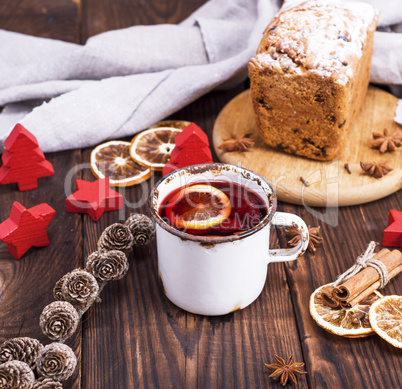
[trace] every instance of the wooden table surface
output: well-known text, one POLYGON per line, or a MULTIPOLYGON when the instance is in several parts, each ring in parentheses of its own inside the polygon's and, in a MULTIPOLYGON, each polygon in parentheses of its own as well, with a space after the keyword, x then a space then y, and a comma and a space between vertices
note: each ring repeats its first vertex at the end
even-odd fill
MULTIPOLYGON (((273 363, 275 354, 285 357, 293 355, 295 361, 303 361, 308 374, 299 379, 297 386, 301 388, 402 388, 402 353, 377 336, 361 339, 347 339, 328 333, 316 325, 308 311, 309 296, 316 288, 335 279, 337 275, 348 268, 371 240, 381 241, 390 209, 401 209, 402 196, 400 192, 369 204, 338 209, 315 209, 319 217, 303 207, 279 202, 278 210, 298 214, 310 225, 320 225, 324 242, 314 255, 307 253, 295 262, 270 264, 266 285, 260 297, 249 308, 221 317, 204 317, 184 312, 167 300, 158 281, 156 245, 154 240, 148 247, 135 249, 130 258, 130 270, 124 279, 109 284, 102 293, 102 303, 94 306, 84 316, 79 331, 66 343, 73 348, 78 358, 78 367, 64 387, 77 389, 186 388, 250 388, 281 387, 269 377, 263 362, 273 363)), ((0 243, 0 342, 13 337, 26 336, 37 338, 46 344, 50 342, 39 332, 38 319, 43 307, 52 301, 52 288, 59 278, 72 269, 83 266, 86 256, 95 250, 98 237, 105 227, 115 222, 122 221, 133 211, 149 214, 147 199, 151 188, 160 175, 156 173, 146 185, 130 187, 120 192, 127 198, 124 212, 108 212, 96 223, 86 216, 65 212, 64 184, 67 173, 81 163, 89 161, 90 148, 47 154, 55 169, 55 176, 41 179, 39 189, 19 193, 15 185, 0 186, 0 221, 6 220, 15 199, 29 208, 45 201, 58 211, 48 229, 51 242, 49 247, 31 250, 18 262, 8 254, 6 243, 0 243)), ((177 23, 203 4, 205 0, 102 0, 1 0, 0 5, 0 28, 38 36, 82 43, 89 37, 107 30, 122 28, 138 24, 177 23)), ((248 86, 241 85, 232 90, 211 92, 175 114, 170 118, 194 121, 211 136, 214 121, 225 104, 248 86)), ((383 290, 384 294, 402 294, 402 283, 399 275, 383 290)), ((271 245, 286 244, 286 237, 280 232, 274 232, 271 245)), ((75 178, 94 180, 90 170, 77 170, 75 178)))

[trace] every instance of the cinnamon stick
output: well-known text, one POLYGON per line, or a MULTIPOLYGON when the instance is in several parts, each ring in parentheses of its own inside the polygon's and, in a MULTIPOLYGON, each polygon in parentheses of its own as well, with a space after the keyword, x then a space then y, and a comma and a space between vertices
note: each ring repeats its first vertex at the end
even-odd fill
MULTIPOLYGON (((321 294, 323 298, 330 307, 335 308, 340 306, 345 307, 347 303, 339 298, 340 295, 342 299, 347 298, 348 292, 343 290, 343 283, 337 288, 335 288, 331 285, 329 285, 321 289, 321 294), (339 292, 336 295, 334 292, 335 289, 339 292)), ((374 259, 379 259, 391 251, 387 249, 383 249, 375 255, 374 259)))
MULTIPOLYGON (((375 282, 368 288, 351 300, 349 302, 345 301, 341 301, 340 304, 341 307, 347 309, 351 308, 358 303, 371 294, 377 289, 380 287, 380 282, 379 280, 375 282)), ((391 270, 388 274, 388 279, 390 279, 397 275, 398 273, 402 272, 402 265, 401 265, 391 270)))
MULTIPOLYGON (((369 266, 358 273, 354 276, 347 280, 342 284, 334 288, 333 291, 334 297, 339 300, 349 302, 368 288, 374 283, 379 280, 380 276, 375 268, 369 266)), ((385 265, 388 272, 389 273, 400 265, 402 265, 402 254, 398 250, 394 250, 391 252, 387 249, 383 249, 373 257, 379 260, 385 265)))
POLYGON ((333 290, 332 284, 326 286, 321 289, 321 294, 323 298, 329 306, 333 308, 338 308, 336 307, 340 306, 340 301, 335 298, 333 294, 333 290))

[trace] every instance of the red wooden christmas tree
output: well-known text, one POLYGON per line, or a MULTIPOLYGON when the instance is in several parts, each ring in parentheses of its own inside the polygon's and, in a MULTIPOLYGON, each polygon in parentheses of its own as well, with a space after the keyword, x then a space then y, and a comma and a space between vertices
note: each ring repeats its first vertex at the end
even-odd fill
POLYGON ((212 162, 212 155, 209 146, 208 136, 194 123, 190 123, 183 131, 176 136, 175 141, 175 147, 172 151, 170 160, 163 169, 163 176, 179 168, 191 165, 203 163, 208 163, 212 162))
POLYGON ((0 169, 0 184, 18 183, 18 187, 20 191, 24 191, 34 189, 38 187, 37 179, 43 177, 54 175, 54 170, 52 164, 46 160, 42 150, 39 147, 37 140, 33 134, 32 134, 21 125, 17 124, 4 142, 5 150, 2 156, 3 165, 0 169))

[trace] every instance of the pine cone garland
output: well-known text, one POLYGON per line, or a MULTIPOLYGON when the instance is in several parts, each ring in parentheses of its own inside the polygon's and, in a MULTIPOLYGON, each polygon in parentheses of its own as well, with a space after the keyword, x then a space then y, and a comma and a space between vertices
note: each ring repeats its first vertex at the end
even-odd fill
POLYGON ((52 340, 64 341, 73 335, 78 325, 80 317, 77 311, 69 302, 63 301, 56 301, 44 307, 39 320, 39 324, 42 332, 52 340))
POLYGON ((24 362, 29 365, 32 370, 35 366, 38 353, 43 346, 38 340, 28 337, 20 337, 16 338, 10 339, 4 342, 0 348, 0 363, 3 363, 14 360, 24 362))
POLYGON ((150 242, 153 237, 155 233, 155 227, 152 221, 148 216, 141 214, 131 214, 125 223, 125 224, 130 230, 133 236, 134 240, 133 244, 136 246, 142 246, 146 245, 150 242))
POLYGON ((70 302, 76 309, 80 309, 85 308, 93 304, 98 295, 99 291, 99 286, 94 276, 88 272, 84 270, 79 269, 75 269, 64 277, 63 283, 61 287, 61 294, 64 298, 64 300, 70 302))
POLYGON ((77 359, 72 349, 66 345, 61 343, 51 343, 42 349, 39 354, 37 362, 37 371, 39 375, 46 378, 50 378, 56 381, 65 381, 73 374, 77 364, 77 359))
POLYGON ((62 287, 64 282, 66 278, 70 273, 67 273, 61 278, 57 281, 54 287, 53 292, 54 299, 60 301, 65 301, 65 299, 64 295, 62 291, 62 287))
POLYGON ((63 387, 61 383, 61 382, 53 380, 54 379, 41 377, 33 383, 32 389, 62 389, 63 387))
POLYGON ((116 250, 100 250, 95 252, 88 256, 86 265, 85 270, 92 274, 96 279, 99 283, 103 283, 120 279, 124 277, 128 270, 129 266, 126 255, 122 251, 116 250))
POLYGON ((106 228, 101 235, 98 242, 98 249, 127 251, 131 249, 133 245, 133 236, 130 231, 128 227, 122 224, 118 223, 114 223, 106 228))
POLYGON ((35 379, 34 373, 30 368, 25 362, 17 361, 13 360, 0 365, 0 389, 31 389, 35 379))

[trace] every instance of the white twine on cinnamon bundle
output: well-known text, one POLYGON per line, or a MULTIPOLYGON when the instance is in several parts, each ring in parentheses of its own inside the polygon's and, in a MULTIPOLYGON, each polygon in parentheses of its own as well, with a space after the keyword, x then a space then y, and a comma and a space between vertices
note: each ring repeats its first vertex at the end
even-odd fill
POLYGON ((383 288, 389 281, 388 275, 388 271, 386 267, 380 260, 374 259, 375 254, 374 250, 378 243, 371 241, 368 246, 365 252, 356 259, 356 263, 346 271, 337 277, 337 280, 333 283, 332 287, 334 288, 345 281, 349 279, 355 275, 361 270, 370 266, 374 268, 379 273, 380 279, 380 284, 379 288, 383 288))

